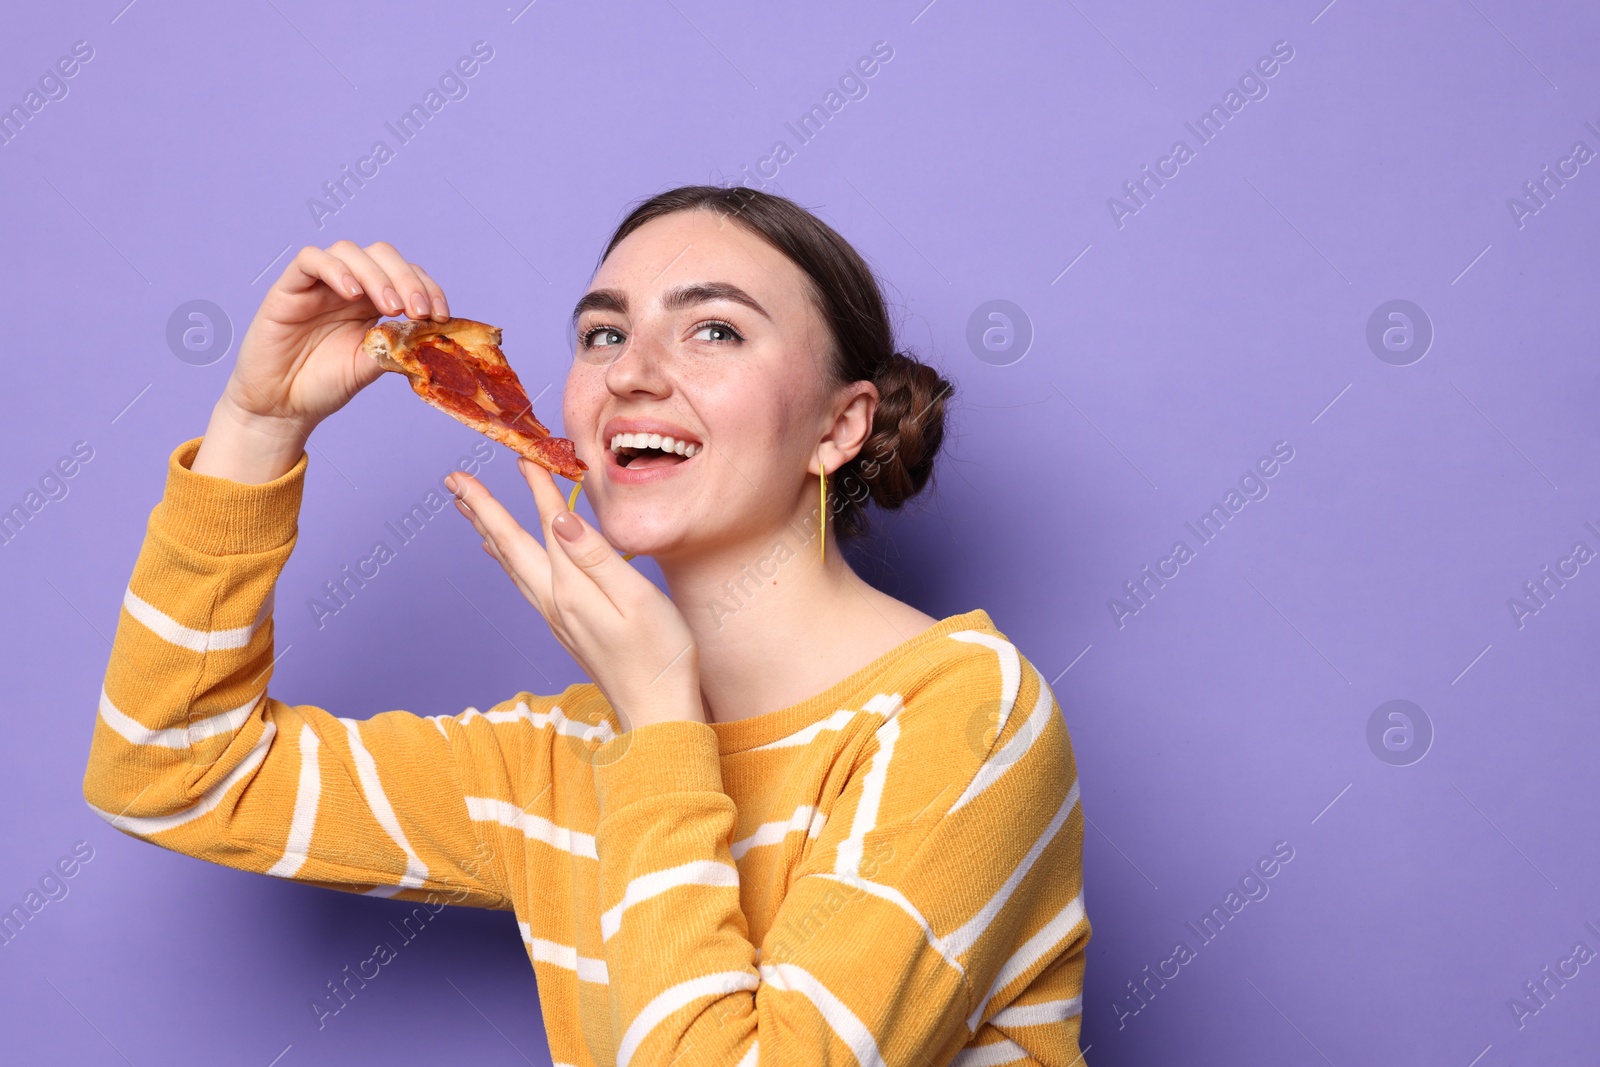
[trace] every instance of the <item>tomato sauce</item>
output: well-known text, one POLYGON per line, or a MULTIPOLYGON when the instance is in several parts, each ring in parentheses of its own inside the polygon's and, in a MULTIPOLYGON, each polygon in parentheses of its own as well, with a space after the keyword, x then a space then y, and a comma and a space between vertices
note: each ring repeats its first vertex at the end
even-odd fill
POLYGON ((437 338, 415 348, 416 359, 429 371, 426 387, 414 381, 414 387, 453 411, 472 419, 485 419, 505 428, 536 438, 538 450, 560 469, 584 471, 588 466, 577 458, 574 444, 568 439, 556 438, 532 415, 530 400, 511 368, 485 364, 463 347, 448 338, 437 338))

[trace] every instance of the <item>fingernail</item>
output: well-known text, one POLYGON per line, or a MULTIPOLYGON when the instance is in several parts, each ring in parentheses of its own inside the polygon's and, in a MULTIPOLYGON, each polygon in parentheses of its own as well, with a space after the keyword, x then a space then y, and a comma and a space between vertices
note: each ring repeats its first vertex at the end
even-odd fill
POLYGON ((396 291, 391 287, 386 287, 383 292, 383 297, 385 304, 385 308, 389 310, 391 314, 396 314, 403 309, 403 305, 396 291))
POLYGON ((433 313, 438 318, 442 320, 448 318, 448 312, 443 300, 436 298, 432 302, 433 313))
POLYGON ((420 293, 412 293, 410 306, 412 314, 416 317, 423 317, 430 314, 429 303, 426 297, 420 293))
POLYGON ((581 519, 571 512, 560 512, 551 522, 557 534, 569 542, 575 541, 581 537, 583 532, 583 525, 581 519))
POLYGON ((352 297, 359 297, 363 291, 360 285, 353 276, 346 274, 343 278, 343 283, 346 290, 352 297))

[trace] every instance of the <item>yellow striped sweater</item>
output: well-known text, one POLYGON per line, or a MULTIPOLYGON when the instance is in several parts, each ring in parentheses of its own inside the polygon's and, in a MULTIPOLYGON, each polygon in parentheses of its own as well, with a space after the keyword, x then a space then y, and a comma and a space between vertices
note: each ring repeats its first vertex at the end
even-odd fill
POLYGON ((349 892, 514 911, 533 967, 552 1054, 556 1064, 887 1064, 926 1065, 1080 1064, 1081 993, 1089 929, 1082 898, 1083 815, 1069 734, 1047 682, 979 609, 946 618, 823 692, 790 708, 727 723, 658 723, 619 733, 619 720, 592 683, 548 697, 521 691, 484 712, 423 716, 397 709, 359 721, 266 695, 273 662, 272 589, 294 546, 307 457, 276 481, 253 486, 190 471, 198 437, 176 447, 123 600, 83 783, 86 802, 116 829, 165 848, 228 866, 349 892))

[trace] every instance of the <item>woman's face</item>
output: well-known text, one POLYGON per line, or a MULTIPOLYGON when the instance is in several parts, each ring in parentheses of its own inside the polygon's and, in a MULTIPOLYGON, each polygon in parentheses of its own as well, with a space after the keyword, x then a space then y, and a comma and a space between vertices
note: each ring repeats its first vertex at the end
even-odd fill
POLYGON ((564 428, 588 468, 584 490, 609 541, 620 551, 669 558, 728 548, 775 531, 795 517, 807 473, 815 470, 819 441, 834 422, 836 392, 826 384, 825 361, 830 358, 828 332, 809 296, 808 279, 790 260, 744 227, 708 210, 685 210, 653 220, 632 233, 611 252, 578 305, 575 358, 564 389, 564 428), (646 446, 656 433, 675 442, 672 454, 646 446))

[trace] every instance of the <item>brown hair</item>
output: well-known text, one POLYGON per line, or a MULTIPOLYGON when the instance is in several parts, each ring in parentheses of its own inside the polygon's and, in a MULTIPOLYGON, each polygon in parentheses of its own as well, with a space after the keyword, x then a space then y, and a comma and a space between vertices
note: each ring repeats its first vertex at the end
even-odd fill
POLYGON ((689 185, 669 190, 639 202, 618 226, 600 257, 601 264, 624 238, 651 220, 683 210, 707 210, 731 218, 784 254, 809 278, 812 300, 829 331, 832 344, 831 376, 835 385, 870 380, 881 394, 870 432, 857 456, 834 473, 832 523, 840 540, 866 531, 865 502, 870 499, 883 509, 897 509, 926 485, 943 440, 945 407, 954 387, 933 368, 896 346, 879 283, 870 267, 847 241, 818 217, 789 199, 744 186, 689 185))

